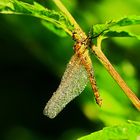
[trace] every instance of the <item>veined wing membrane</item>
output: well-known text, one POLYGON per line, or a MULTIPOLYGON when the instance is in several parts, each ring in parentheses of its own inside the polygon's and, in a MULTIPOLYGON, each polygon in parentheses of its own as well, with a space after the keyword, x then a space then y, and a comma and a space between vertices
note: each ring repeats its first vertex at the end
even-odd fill
POLYGON ((84 89, 88 81, 88 76, 84 66, 81 64, 81 60, 75 55, 73 55, 65 71, 60 84, 57 90, 53 94, 53 95, 46 105, 44 110, 44 114, 48 116, 49 118, 53 118, 57 116, 57 115, 67 104, 81 93, 84 89))

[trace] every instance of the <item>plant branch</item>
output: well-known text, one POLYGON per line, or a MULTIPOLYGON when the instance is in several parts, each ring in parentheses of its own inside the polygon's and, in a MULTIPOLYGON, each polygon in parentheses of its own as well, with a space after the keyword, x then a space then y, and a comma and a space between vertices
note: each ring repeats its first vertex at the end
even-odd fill
POLYGON ((124 92, 132 102, 136 108, 140 111, 140 101, 137 97, 127 85, 118 73, 111 64, 104 54, 98 46, 97 48, 94 44, 92 47, 92 50, 99 60, 110 74, 118 84, 124 92))
POLYGON ((76 21, 75 20, 66 8, 60 0, 53 0, 53 1, 56 5, 68 18, 72 25, 73 24, 75 27, 76 28, 80 28, 76 21))
POLYGON ((70 22, 74 27, 74 30, 76 30, 77 34, 82 34, 82 38, 87 38, 87 37, 84 32, 79 25, 75 20, 73 17, 66 8, 61 1, 62 0, 53 0, 53 1, 58 8, 66 15, 70 22))

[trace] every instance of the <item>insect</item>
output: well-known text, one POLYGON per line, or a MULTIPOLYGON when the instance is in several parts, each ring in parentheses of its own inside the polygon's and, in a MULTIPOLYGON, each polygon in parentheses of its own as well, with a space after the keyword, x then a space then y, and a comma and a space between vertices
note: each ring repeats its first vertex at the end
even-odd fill
POLYGON ((84 38, 80 37, 82 39, 77 39, 77 33, 73 33, 73 37, 76 41, 74 48, 75 53, 72 57, 65 71, 60 84, 57 90, 53 94, 51 98, 46 105, 44 110, 44 114, 48 116, 49 118, 53 118, 57 116, 57 115, 67 104, 81 93, 84 89, 89 79, 94 93, 97 104, 99 104, 100 107, 102 103, 102 102, 97 88, 92 65, 92 62, 90 58, 89 53, 88 47, 90 44, 91 40, 88 36, 88 38, 84 38))

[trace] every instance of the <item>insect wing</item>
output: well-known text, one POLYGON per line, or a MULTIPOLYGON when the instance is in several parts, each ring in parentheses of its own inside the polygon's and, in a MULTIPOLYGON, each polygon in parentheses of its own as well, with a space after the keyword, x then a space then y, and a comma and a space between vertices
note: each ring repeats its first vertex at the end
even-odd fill
POLYGON ((44 110, 44 114, 48 116, 49 118, 53 118, 57 116, 57 115, 67 104, 81 93, 84 89, 88 81, 88 78, 87 73, 84 67, 81 63, 79 58, 75 55, 71 58, 71 59, 67 66, 66 71, 65 71, 60 84, 57 90, 53 94, 53 95, 46 105, 44 110))

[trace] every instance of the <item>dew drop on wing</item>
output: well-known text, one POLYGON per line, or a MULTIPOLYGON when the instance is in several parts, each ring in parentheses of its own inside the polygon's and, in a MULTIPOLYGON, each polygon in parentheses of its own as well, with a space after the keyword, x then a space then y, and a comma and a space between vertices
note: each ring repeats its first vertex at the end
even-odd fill
POLYGON ((46 115, 50 118, 52 118, 56 117, 59 112, 63 110, 63 109, 67 104, 81 93, 84 89, 88 81, 88 78, 87 73, 84 67, 81 63, 79 58, 75 55, 73 55, 73 56, 68 64, 63 76, 60 84, 58 88, 46 105, 44 111, 44 115, 46 115))

